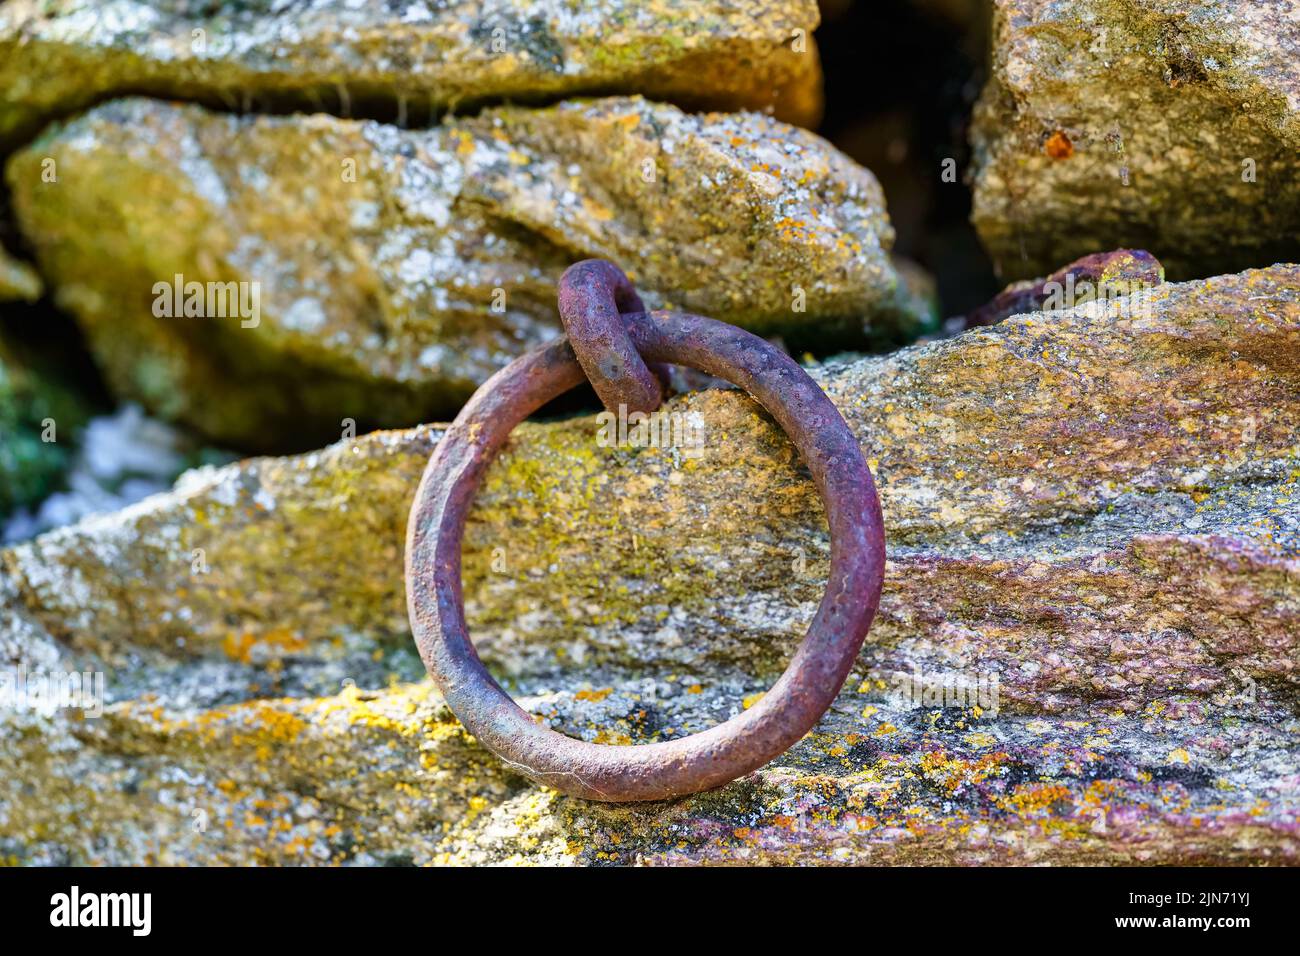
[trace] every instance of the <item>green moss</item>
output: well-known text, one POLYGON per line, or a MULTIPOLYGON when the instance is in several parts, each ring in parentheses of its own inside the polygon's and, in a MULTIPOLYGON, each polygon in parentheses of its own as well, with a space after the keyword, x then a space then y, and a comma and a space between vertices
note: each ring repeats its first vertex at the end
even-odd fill
POLYGON ((86 418, 87 410, 81 400, 67 387, 23 364, 0 341, 0 518, 16 508, 37 503, 56 488, 69 463, 78 433, 86 418))

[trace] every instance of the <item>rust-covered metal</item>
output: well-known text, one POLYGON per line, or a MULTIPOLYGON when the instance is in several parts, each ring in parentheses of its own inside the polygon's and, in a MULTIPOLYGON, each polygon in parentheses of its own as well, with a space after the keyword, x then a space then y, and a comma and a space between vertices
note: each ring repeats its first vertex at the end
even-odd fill
POLYGON ((661 383, 637 351, 629 334, 625 314, 643 313, 647 310, 624 271, 607 260, 592 259, 578 262, 566 269, 558 284, 559 312, 573 350, 588 379, 607 409, 618 415, 621 405, 624 413, 653 411, 661 404, 663 396, 661 383))
POLYGON ((1115 251, 1096 253, 1079 258, 1044 279, 1013 284, 989 301, 966 316, 966 327, 990 326, 1012 315, 1034 312, 1050 306, 1054 294, 1062 300, 1056 308, 1068 308, 1102 295, 1106 286, 1119 291, 1135 291, 1160 285, 1164 280, 1164 267, 1150 252, 1138 249, 1121 249, 1115 251))
POLYGON ((606 303, 596 321, 570 323, 570 331, 617 324, 640 360, 688 365, 737 384, 755 398, 783 427, 802 456, 823 499, 832 541, 828 586, 808 631, 783 675, 755 705, 722 724, 685 738, 635 746, 602 745, 577 740, 548 729, 519 707, 485 670, 469 636, 462 605, 461 550, 465 519, 486 470, 516 424, 551 399, 584 381, 584 370, 568 337, 529 352, 496 374, 478 390, 440 440, 421 481, 408 526, 406 566, 408 611, 419 652, 454 713, 478 740, 516 770, 539 783, 572 795, 600 801, 639 801, 665 799, 717 787, 758 768, 787 749, 813 727, 833 701, 853 665, 877 609, 884 571, 884 530, 878 495, 857 441, 833 404, 797 363, 773 345, 737 327, 688 313, 639 311, 610 315, 607 305, 628 293, 618 293, 620 270, 588 265, 578 273, 591 301, 606 303))

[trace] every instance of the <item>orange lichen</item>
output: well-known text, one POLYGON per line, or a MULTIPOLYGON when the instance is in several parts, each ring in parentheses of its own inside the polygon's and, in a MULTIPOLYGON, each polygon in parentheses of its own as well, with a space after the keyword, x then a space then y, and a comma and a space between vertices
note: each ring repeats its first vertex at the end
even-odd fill
POLYGON ((1058 130, 1050 135, 1044 145, 1044 150, 1049 157, 1056 160, 1062 160, 1069 159, 1074 153, 1074 146, 1067 134, 1062 131, 1058 130))

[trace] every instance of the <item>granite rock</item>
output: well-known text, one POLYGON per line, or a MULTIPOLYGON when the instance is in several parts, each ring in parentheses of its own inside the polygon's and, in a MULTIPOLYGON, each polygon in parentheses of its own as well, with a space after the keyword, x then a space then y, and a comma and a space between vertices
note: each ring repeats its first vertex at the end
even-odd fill
MULTIPOLYGON (((0 786, 0 851, 21 862, 1026 863, 1294 863, 1300 853, 1296 701, 1300 634, 1300 430, 1300 267, 1277 266, 1004 321, 890 355, 814 370, 859 438, 881 485, 890 552, 882 609, 848 685, 815 731, 767 768, 717 791, 665 804, 608 808, 559 797, 515 777, 467 736, 422 674, 404 623, 400 554, 406 510, 439 428, 370 434, 302 457, 263 459, 191 473, 172 492, 0 552, 0 660, 31 673, 104 673, 103 695, 50 714, 9 710, 0 786)), ((819 504, 788 442, 743 394, 717 388, 672 399, 664 414, 686 417, 696 441, 671 447, 603 447, 591 417, 524 425, 492 468, 469 520, 465 551, 467 615, 482 657, 527 709, 563 732, 610 744, 665 739, 704 728, 750 705, 771 681, 806 626, 825 579, 828 542, 819 504)))
POLYGON ((791 122, 814 126, 821 111, 821 73, 812 33, 820 19, 814 0, 761 0, 738 5, 717 0, 658 0, 652 3, 599 0, 576 5, 553 0, 458 0, 448 3, 357 4, 326 0, 292 3, 100 2, 96 0, 9 0, 0 9, 0 152, 25 142, 44 124, 115 96, 141 94, 247 112, 305 110, 424 123, 448 110, 464 111, 505 100, 539 102, 592 93, 637 93, 695 108, 771 110, 791 122))
POLYGON ((684 308, 785 338, 791 347, 897 342, 931 321, 905 293, 888 252, 894 238, 875 177, 813 135, 756 113, 695 115, 636 97, 566 102, 548 109, 497 108, 421 131, 327 117, 243 117, 136 98, 104 104, 12 156, 6 171, 16 216, 58 304, 77 318, 114 391, 162 417, 187 423, 218 442, 255 451, 313 447, 340 437, 350 420, 361 430, 450 417, 477 384, 524 349, 558 334, 554 284, 569 262, 596 255, 611 258, 630 271, 649 304, 684 308))
POLYGON ((977 108, 972 129, 974 198, 972 220, 1002 273, 1013 280, 1047 273, 1062 263, 1103 248, 1146 248, 1166 266, 1172 279, 1185 279, 1300 258, 1300 22, 1292 3, 1240 0, 994 0, 992 75, 977 108))

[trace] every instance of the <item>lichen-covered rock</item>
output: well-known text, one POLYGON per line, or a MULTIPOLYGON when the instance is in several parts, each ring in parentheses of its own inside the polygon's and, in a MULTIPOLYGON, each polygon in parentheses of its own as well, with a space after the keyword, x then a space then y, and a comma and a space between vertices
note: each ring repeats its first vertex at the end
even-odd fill
POLYGON ((13 156, 6 170, 15 212, 59 304, 77 316, 112 386, 160 415, 189 423, 219 441, 254 449, 308 447, 338 438, 345 417, 361 426, 410 424, 452 414, 476 384, 527 347, 558 334, 554 284, 568 263, 591 255, 612 258, 631 272, 649 304, 682 307, 786 338, 793 349, 828 336, 846 346, 904 335, 929 317, 910 315, 888 252, 894 238, 875 177, 813 135, 757 114, 687 114, 637 97, 568 102, 546 109, 498 108, 419 132, 328 117, 244 118, 139 99, 106 103, 13 156), (45 180, 52 159, 58 182, 45 180))
MULTIPOLYGON (((1300 266, 1280 266, 1029 316, 881 358, 816 370, 877 472, 891 541, 884 601, 854 675, 817 731, 763 771, 719 791, 672 803, 612 809, 561 798, 516 778, 466 736, 421 674, 405 625, 400 554, 406 510, 439 429, 376 433, 298 458, 264 459, 190 474, 173 492, 0 553, 0 658, 33 670, 104 670, 108 700, 103 718, 31 717, 0 752, 0 851, 33 862, 376 862, 1297 862, 1300 764, 1295 709, 1300 672, 1300 379, 1300 266), (75 838, 90 822, 103 837, 91 851, 75 838)), ((674 399, 666 409, 696 440, 673 447, 602 447, 593 418, 524 425, 487 478, 469 522, 464 556, 468 618, 482 657, 535 714, 563 731, 609 743, 671 738, 721 721, 763 693, 807 625, 825 580, 828 543, 819 504, 787 441, 744 395, 717 389, 674 399)))
POLYGON ((1002 272, 1014 279, 1046 274, 1060 264, 1102 248, 1136 247, 1152 251, 1176 279, 1300 258, 1300 24, 1290 3, 1229 0, 995 0, 992 76, 977 110, 972 135, 975 154, 973 222, 1002 272))
MULTIPOLYGON (((1297 462, 1300 400, 1293 368, 1300 341, 1300 266, 1281 266, 1202 282, 1159 286, 1140 297, 1005 320, 993 328, 816 373, 857 434, 878 477, 892 549, 886 592, 865 659, 997 660, 1006 666, 1002 692, 1034 711, 1101 699, 1135 709, 1166 693, 1166 683, 1214 692, 1232 688, 1237 674, 1290 686, 1296 679, 1297 462)), ((550 672, 574 660, 633 666, 657 661, 689 673, 727 665, 772 675, 807 624, 826 570, 827 546, 820 508, 783 435, 738 392, 713 390, 676 398, 667 411, 693 426, 691 449, 602 447, 592 418, 521 427, 507 454, 490 471, 469 522, 465 555, 468 608, 485 658, 514 673, 550 672)), ((439 429, 371 434, 307 455, 190 472, 173 492, 124 512, 50 533, 0 555, 28 613, 70 646, 101 653, 151 650, 174 657, 313 658, 328 643, 407 641, 400 569, 405 514, 439 429)))
MULTIPOLYGON (((1153 708, 1135 717, 1103 712, 1075 719, 990 716, 971 708, 910 706, 855 678, 814 732, 762 770, 715 792, 667 803, 614 806, 562 797, 514 775, 469 737, 428 682, 366 693, 350 687, 321 698, 256 700, 197 712, 146 699, 110 705, 99 718, 9 716, 0 760, 0 853, 13 862, 44 864, 496 864, 592 865, 714 863, 849 864, 1288 864, 1300 862, 1294 716, 1240 701, 1207 707, 1153 708)), ((524 707, 560 730, 611 744, 663 739, 713 724, 746 706, 741 686, 726 681, 692 685, 670 680, 604 684, 576 683, 519 697, 524 707)))
POLYGON ((600 0, 576 5, 555 0, 456 0, 450 3, 358 4, 324 0, 289 5, 261 3, 217 4, 203 8, 184 3, 102 2, 95 0, 9 0, 0 9, 0 151, 32 136, 43 123, 127 92, 195 101, 231 109, 310 109, 420 120, 450 108, 466 109, 507 99, 532 102, 588 93, 638 93, 692 107, 770 109, 791 122, 814 125, 821 111, 821 75, 812 34, 820 19, 814 0, 761 0, 739 4, 709 0, 659 0, 653 3, 600 0))

